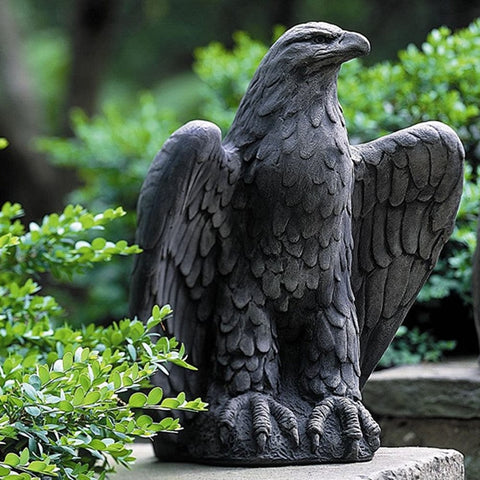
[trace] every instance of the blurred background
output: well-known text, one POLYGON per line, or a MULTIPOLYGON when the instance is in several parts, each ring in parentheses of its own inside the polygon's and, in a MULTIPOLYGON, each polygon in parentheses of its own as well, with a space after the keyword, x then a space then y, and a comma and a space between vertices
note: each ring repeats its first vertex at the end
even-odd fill
MULTIPOLYGON (((477 170, 480 157, 480 73, 478 63, 480 56, 480 1, 459 0, 341 0, 334 2, 316 0, 39 0, 0 0, 0 136, 8 139, 9 147, 1 151, 0 200, 22 203, 26 221, 39 220, 45 214, 61 210, 68 203, 81 203, 93 211, 122 205, 129 213, 109 234, 115 239, 134 240, 136 198, 150 161, 170 133, 181 124, 193 118, 205 118, 227 128, 248 81, 271 42, 286 28, 305 21, 327 21, 364 34, 372 44, 370 57, 344 66, 339 91, 352 141, 360 143, 422 120, 435 119, 446 121, 458 131, 466 147, 468 163, 466 192, 454 238, 448 245, 437 270, 415 306, 397 340, 398 346, 384 364, 439 358, 443 351, 460 355, 477 353, 470 287, 471 259, 476 243, 476 222, 480 198, 477 170)), ((49 280, 45 283, 69 304, 70 321, 81 323, 89 321, 107 322, 126 315, 129 261, 93 271, 86 279, 75 279, 75 285, 63 289, 49 280)))

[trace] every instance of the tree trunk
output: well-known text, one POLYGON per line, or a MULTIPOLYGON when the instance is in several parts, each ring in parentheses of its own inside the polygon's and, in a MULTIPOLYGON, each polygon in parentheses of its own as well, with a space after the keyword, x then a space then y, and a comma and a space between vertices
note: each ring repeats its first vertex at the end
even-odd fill
POLYGON ((297 0, 274 0, 271 6, 271 13, 270 11, 271 23, 274 25, 282 25, 288 28, 292 26, 298 22, 296 15, 297 0))
POLYGON ((9 2, 5 0, 0 3, 0 71, 3 87, 2 102, 0 106, 0 134, 9 140, 11 146, 1 152, 0 199, 1 204, 7 200, 21 202, 30 217, 42 216, 46 211, 58 209, 61 204, 59 195, 63 194, 58 181, 59 172, 46 162, 45 158, 34 150, 32 144, 33 139, 44 132, 42 126, 44 125, 42 113, 21 54, 22 44, 16 23, 11 13, 9 2))
POLYGON ((113 35, 116 15, 122 4, 122 0, 76 0, 72 24, 72 65, 63 116, 58 123, 62 127, 60 132, 45 131, 42 107, 30 82, 30 77, 22 55, 22 40, 12 13, 12 4, 7 0, 0 0, 0 76, 2 87, 2 102, 0 106, 0 136, 6 137, 11 145, 0 152, 2 173, 0 177, 0 204, 6 201, 18 202, 22 204, 26 213, 26 220, 37 219, 45 214, 61 209, 64 203, 65 195, 78 184, 73 172, 56 168, 49 163, 44 156, 35 151, 33 144, 34 139, 40 135, 55 133, 65 135, 71 134, 68 118, 71 106, 78 106, 90 115, 94 112, 113 35))
POLYGON ((69 123, 69 112, 72 107, 81 107, 89 116, 94 113, 105 69, 109 55, 119 10, 122 4, 121 0, 77 0, 75 6, 72 40, 72 67, 70 75, 63 125, 63 133, 71 134, 69 123))

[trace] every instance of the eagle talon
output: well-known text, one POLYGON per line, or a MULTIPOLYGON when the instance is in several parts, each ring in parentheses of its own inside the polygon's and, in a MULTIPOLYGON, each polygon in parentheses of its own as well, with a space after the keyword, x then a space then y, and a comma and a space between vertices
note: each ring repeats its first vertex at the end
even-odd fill
POLYGON ((266 444, 267 440, 269 437, 266 433, 262 432, 258 434, 257 433, 256 438, 257 448, 260 453, 264 451, 265 449, 266 444))
POLYGON ((363 405, 359 402, 346 397, 337 397, 333 396, 325 399, 315 406, 310 417, 307 427, 307 433, 310 438, 313 453, 317 453, 320 447, 320 439, 324 432, 326 424, 333 412, 338 417, 344 444, 344 448, 343 459, 358 460, 360 457, 360 441, 363 438, 373 453, 379 448, 380 442, 380 428, 363 405))
POLYGON ((298 447, 300 443, 299 438, 299 434, 298 429, 297 427, 293 427, 289 430, 289 434, 293 441, 296 447, 298 447))
POLYGON ((311 447, 312 453, 316 454, 318 452, 320 443, 320 434, 318 433, 312 433, 311 436, 311 447))
POLYGON ((356 439, 352 440, 349 447, 347 451, 346 458, 349 459, 356 460, 360 458, 360 444, 359 439, 356 439))
POLYGON ((268 395, 255 392, 256 393, 247 393, 233 398, 228 401, 220 416, 220 428, 219 433, 220 441, 225 445, 227 444, 231 434, 235 429, 236 418, 242 409, 247 408, 251 419, 252 431, 259 454, 264 451, 272 433, 272 423, 271 418, 273 417, 283 433, 290 438, 295 447, 299 447, 299 433, 297 419, 290 409, 281 404, 268 395))

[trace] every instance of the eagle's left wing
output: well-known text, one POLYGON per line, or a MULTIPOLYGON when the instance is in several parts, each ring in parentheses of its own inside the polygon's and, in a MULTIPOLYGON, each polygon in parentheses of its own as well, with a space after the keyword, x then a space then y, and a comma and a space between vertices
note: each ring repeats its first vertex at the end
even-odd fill
POLYGON ((436 263, 441 249, 451 234, 462 191, 464 153, 462 144, 453 130, 440 122, 428 122, 414 126, 365 144, 352 147, 352 156, 355 166, 355 183, 352 201, 354 250, 352 272, 352 282, 361 335, 360 339, 361 387, 363 386, 393 338, 397 330, 436 263))

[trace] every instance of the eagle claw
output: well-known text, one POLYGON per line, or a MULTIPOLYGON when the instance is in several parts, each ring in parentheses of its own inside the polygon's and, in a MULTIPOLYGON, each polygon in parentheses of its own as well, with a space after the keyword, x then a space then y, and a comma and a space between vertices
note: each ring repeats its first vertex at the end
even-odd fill
POLYGON ((320 451, 320 444, 322 436, 325 430, 326 422, 332 413, 337 415, 340 424, 345 450, 342 456, 345 459, 358 460, 360 456, 360 440, 363 438, 373 453, 380 447, 380 428, 366 408, 358 401, 345 397, 330 396, 324 399, 314 407, 307 425, 307 433, 310 438, 313 453, 320 451))
POLYGON ((272 425, 271 418, 274 418, 282 431, 288 436, 297 448, 299 444, 299 434, 297 420, 294 414, 286 407, 275 400, 270 395, 254 392, 241 395, 233 398, 228 401, 220 416, 220 439, 223 444, 227 444, 230 434, 234 429, 237 413, 243 408, 249 408, 251 417, 253 436, 255 440, 258 453, 263 452, 272 433, 272 425))

